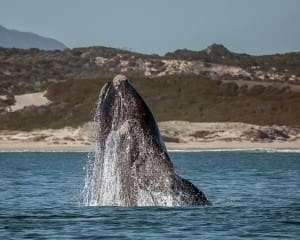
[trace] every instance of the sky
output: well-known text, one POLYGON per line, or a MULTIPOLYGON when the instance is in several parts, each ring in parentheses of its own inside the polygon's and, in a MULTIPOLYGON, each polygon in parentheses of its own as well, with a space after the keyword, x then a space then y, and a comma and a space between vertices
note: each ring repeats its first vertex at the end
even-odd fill
POLYGON ((53 0, 49 1, 43 0, 0 0, 0 25, 7 28, 36 33, 40 35, 54 38, 62 42, 71 48, 98 45, 112 47, 123 48, 144 53, 164 54, 169 51, 185 48, 193 50, 201 50, 214 43, 220 43, 232 51, 257 55, 280 53, 294 51, 300 51, 300 0, 53 0))

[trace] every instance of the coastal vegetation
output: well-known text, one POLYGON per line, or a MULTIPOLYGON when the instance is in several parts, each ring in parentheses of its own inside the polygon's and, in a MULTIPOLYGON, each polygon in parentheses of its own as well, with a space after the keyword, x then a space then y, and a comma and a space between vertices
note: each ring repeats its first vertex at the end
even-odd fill
POLYGON ((43 90, 51 83, 59 82, 67 80, 86 79, 97 79, 105 77, 112 77, 118 73, 122 73, 129 77, 136 77, 140 76, 155 77, 171 75, 196 75, 215 80, 248 80, 264 82, 272 82, 298 84, 300 83, 300 52, 260 56, 255 56, 231 52, 222 45, 214 44, 203 50, 199 51, 193 51, 185 49, 166 54, 165 56, 143 54, 120 49, 104 47, 91 47, 49 51, 41 50, 34 48, 30 49, 0 48, 0 95, 30 93, 43 90))
MULTIPOLYGON (((296 91, 289 87, 281 87, 270 85, 266 86, 258 84, 254 85, 238 84, 234 82, 220 81, 215 81, 199 76, 192 75, 188 76, 167 76, 154 78, 140 77, 133 77, 132 81, 134 85, 149 105, 158 121, 179 120, 198 122, 242 122, 263 125, 300 125, 300 92, 296 91)), ((15 112, 4 112, 0 114, 0 123, 1 129, 22 130, 26 130, 52 128, 60 128, 66 126, 71 126, 75 127, 91 120, 100 90, 106 81, 111 81, 110 77, 105 78, 68 80, 59 82, 54 82, 47 85, 47 97, 52 103, 44 106, 31 106, 15 112)))

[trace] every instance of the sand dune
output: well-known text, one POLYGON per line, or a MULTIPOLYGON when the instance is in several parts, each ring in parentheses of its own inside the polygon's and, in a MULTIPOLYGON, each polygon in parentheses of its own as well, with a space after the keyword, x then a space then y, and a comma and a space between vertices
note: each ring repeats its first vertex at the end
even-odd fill
POLYGON ((39 106, 46 105, 51 103, 52 102, 45 97, 46 93, 46 91, 42 92, 30 93, 29 94, 15 95, 15 104, 9 107, 9 111, 13 112, 19 110, 23 109, 24 107, 33 106, 39 106))
MULTIPOLYGON (((197 149, 201 150, 212 149, 281 149, 300 150, 300 127, 276 126, 260 126, 242 123, 195 123, 180 121, 159 122, 159 128, 169 150, 186 150, 197 149)), ((55 129, 37 130, 28 132, 22 131, 8 131, 4 130, 0 131, 0 151, 87 151, 91 150, 94 142, 94 132, 93 124, 87 123, 82 126, 77 128, 66 127, 61 129, 55 129)))

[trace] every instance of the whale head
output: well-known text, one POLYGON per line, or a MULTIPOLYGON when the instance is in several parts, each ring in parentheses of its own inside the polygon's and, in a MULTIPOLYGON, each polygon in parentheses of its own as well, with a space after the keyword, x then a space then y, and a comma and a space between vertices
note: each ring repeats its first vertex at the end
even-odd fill
POLYGON ((91 172, 88 177, 87 190, 87 197, 86 204, 90 205, 115 206, 171 206, 194 205, 205 205, 209 203, 203 193, 195 186, 190 182, 178 176, 175 171, 161 136, 155 119, 150 109, 129 80, 123 75, 117 75, 112 81, 105 84, 101 90, 95 116, 95 121, 97 126, 96 133, 96 145, 94 161, 91 172))
POLYGON ((130 126, 137 124, 146 132, 166 151, 166 148, 158 129, 156 122, 150 109, 129 80, 128 80, 126 76, 120 74, 115 76, 112 82, 109 82, 104 85, 100 93, 98 104, 95 117, 97 122, 99 123, 99 130, 101 133, 98 140, 105 139, 104 134, 120 129, 124 134, 130 130, 130 126))

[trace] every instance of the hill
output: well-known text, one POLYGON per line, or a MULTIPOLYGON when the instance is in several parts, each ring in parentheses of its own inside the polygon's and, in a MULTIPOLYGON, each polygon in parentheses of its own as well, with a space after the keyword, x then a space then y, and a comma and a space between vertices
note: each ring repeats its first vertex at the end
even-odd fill
POLYGON ((100 47, 90 47, 84 48, 66 49, 62 51, 47 51, 36 49, 29 49, 29 50, 10 48, 0 48, 0 94, 10 94, 29 93, 35 91, 39 91, 47 86, 50 82, 58 82, 71 79, 87 79, 107 77, 111 77, 118 73, 122 73, 130 77, 155 77, 175 75, 196 75, 215 80, 241 80, 265 82, 272 82, 300 84, 300 53, 291 53, 258 57, 249 55, 232 53, 224 47, 219 45, 213 45, 207 49, 197 52, 186 50, 178 50, 173 53, 169 53, 165 56, 149 55, 114 48, 100 47))
POLYGON ((16 48, 25 49, 36 48, 44 50, 62 50, 67 48, 64 44, 54 39, 41 36, 33 33, 27 32, 23 32, 15 30, 11 30, 4 27, 0 25, 0 47, 9 48, 16 48))
MULTIPOLYGON (((219 81, 214 81, 198 76, 163 76, 165 77, 151 78, 139 77, 133 78, 133 82, 136 87, 152 109, 157 121, 180 120, 198 122, 242 122, 263 125, 300 125, 300 91, 293 91, 289 88, 275 87, 271 85, 267 86, 259 85, 249 85, 245 84, 239 85, 233 82, 219 81)), ((28 107, 22 110, 0 114, 0 129, 29 130, 40 128, 60 128, 66 126, 71 126, 76 127, 92 119, 92 114, 97 102, 100 89, 109 78, 100 78, 98 79, 85 79, 69 80, 57 83, 51 83, 47 88, 47 97, 51 102, 51 104, 43 106, 28 107)))
MULTIPOLYGON (((263 125, 300 125, 300 77, 299 73, 300 65, 300 52, 265 56, 253 56, 231 52, 222 45, 213 45, 208 48, 199 52, 187 50, 178 50, 173 53, 169 53, 164 56, 142 54, 121 49, 102 47, 91 47, 49 51, 34 49, 0 48, 0 129, 23 130, 30 130, 38 128, 60 128, 66 126, 78 126, 90 120, 101 88, 104 82, 111 80, 115 74, 122 73, 133 79, 134 84, 149 104, 158 121, 179 120, 197 122, 240 122, 263 125), (21 99, 30 98, 32 93, 36 93, 47 105, 39 103, 21 109, 13 104, 21 99), (10 113, 9 109, 19 109, 10 113), (47 92, 46 98, 42 95, 47 92)), ((16 103, 23 107, 25 103, 16 103)))
POLYGON ((252 56, 254 55, 236 53, 229 51, 227 48, 220 44, 213 44, 206 49, 199 51, 193 51, 186 49, 180 49, 173 52, 166 53, 165 57, 176 59, 192 61, 201 60, 211 63, 216 63, 224 65, 237 66, 241 67, 248 71, 252 72, 265 71, 276 72, 279 74, 287 73, 288 72, 293 75, 300 75, 300 52, 294 52, 282 54, 267 55, 259 56, 252 56))

